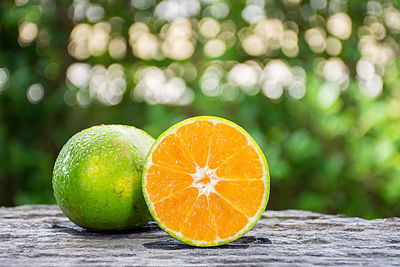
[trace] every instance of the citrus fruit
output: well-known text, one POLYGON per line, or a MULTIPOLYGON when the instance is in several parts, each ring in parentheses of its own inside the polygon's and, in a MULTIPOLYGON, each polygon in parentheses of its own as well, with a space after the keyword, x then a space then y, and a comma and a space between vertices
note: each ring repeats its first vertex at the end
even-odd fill
POLYGON ((145 163, 142 182, 144 196, 150 212, 158 225, 173 237, 188 244, 196 246, 212 246, 221 245, 239 238, 252 228, 264 211, 269 197, 269 172, 266 160, 261 150, 248 133, 236 124, 221 118, 204 116, 187 119, 171 127, 158 138, 150 150, 145 163))
POLYGON ((144 160, 154 140, 153 138, 143 131, 131 126, 113 125, 103 125, 92 127, 75 134, 62 148, 55 162, 52 183, 55 197, 60 208, 66 216, 78 225, 85 228, 96 230, 121 230, 141 226, 150 220, 151 216, 148 212, 141 188, 141 178, 144 160))

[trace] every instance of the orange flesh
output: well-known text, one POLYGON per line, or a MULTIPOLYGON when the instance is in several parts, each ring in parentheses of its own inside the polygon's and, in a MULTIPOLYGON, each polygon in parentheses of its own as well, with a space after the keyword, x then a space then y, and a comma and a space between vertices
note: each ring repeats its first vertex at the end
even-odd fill
POLYGON ((156 218, 167 228, 180 234, 186 239, 197 241, 211 242, 222 239, 226 239, 234 236, 248 225, 249 219, 255 216, 262 207, 265 195, 266 187, 264 180, 264 167, 257 151, 249 142, 246 136, 238 130, 223 122, 213 122, 205 120, 199 120, 182 125, 173 133, 166 135, 154 149, 146 176, 146 188, 149 200, 152 204, 156 218))

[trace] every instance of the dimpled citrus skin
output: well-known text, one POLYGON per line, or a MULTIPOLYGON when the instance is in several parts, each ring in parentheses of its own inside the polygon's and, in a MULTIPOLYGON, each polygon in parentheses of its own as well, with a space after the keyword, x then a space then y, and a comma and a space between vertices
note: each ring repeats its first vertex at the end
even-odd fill
POLYGON ((95 230, 120 230, 138 227, 148 222, 151 218, 141 191, 141 178, 144 160, 154 140, 153 138, 143 131, 131 126, 113 125, 102 125, 92 127, 75 134, 64 146, 60 152, 54 166, 53 175, 53 185, 54 195, 60 208, 66 216, 78 225, 85 228, 95 230))

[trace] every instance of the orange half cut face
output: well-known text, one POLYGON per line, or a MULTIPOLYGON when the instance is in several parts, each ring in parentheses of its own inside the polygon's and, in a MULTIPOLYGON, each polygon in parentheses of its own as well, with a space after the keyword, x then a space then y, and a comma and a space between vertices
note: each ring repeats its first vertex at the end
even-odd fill
POLYGON ((171 127, 158 138, 151 149, 146 159, 143 176, 143 193, 151 214, 160 227, 176 239, 194 246, 212 246, 221 245, 239 238, 252 228, 264 211, 269 198, 269 173, 266 160, 261 150, 251 136, 240 127, 229 121, 220 118, 203 116, 185 120, 171 127))

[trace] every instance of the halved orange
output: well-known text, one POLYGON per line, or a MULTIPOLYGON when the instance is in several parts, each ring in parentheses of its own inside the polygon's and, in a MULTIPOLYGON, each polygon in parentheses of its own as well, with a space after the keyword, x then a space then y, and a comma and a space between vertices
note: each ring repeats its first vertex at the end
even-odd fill
POLYGON ((143 175, 143 193, 150 212, 158 225, 173 237, 188 244, 196 246, 215 246, 224 244, 239 238, 252 228, 264 211, 269 198, 269 172, 266 160, 261 150, 256 143, 246 131, 237 125, 227 120, 215 117, 202 116, 185 120, 171 127, 158 138, 152 147, 146 159, 143 175))

